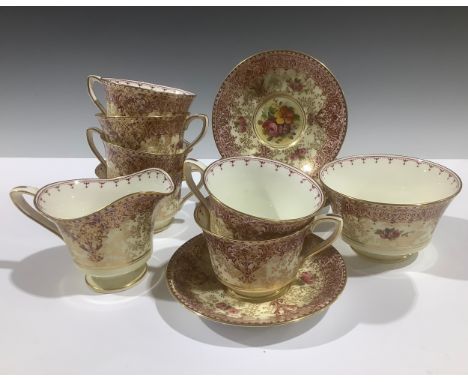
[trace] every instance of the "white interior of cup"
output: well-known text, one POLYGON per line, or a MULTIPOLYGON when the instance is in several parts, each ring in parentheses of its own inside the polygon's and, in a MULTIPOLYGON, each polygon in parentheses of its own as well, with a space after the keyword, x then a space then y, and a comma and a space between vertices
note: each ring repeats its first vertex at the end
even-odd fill
POLYGON ((53 218, 60 219, 72 219, 82 217, 93 213, 107 206, 117 200, 126 196, 137 193, 144 192, 160 193, 167 194, 172 192, 174 187, 171 178, 165 173, 158 169, 150 169, 127 176, 111 179, 83 179, 59 182, 47 186, 38 191, 35 199, 37 208, 42 212, 53 218))
POLYGON ((414 158, 388 155, 372 155, 370 156, 358 156, 345 158, 330 163, 321 170, 320 177, 324 185, 331 189, 347 196, 368 201, 395 204, 418 204, 438 201, 452 196, 460 190, 461 183, 457 175, 449 169, 435 163, 414 158))
POLYGON ((286 220, 304 218, 314 213, 321 207, 323 200, 323 194, 316 182, 299 170, 279 162, 261 158, 247 157, 236 157, 217 161, 208 167, 205 172, 204 179, 208 192, 222 203, 237 211, 261 218, 277 220, 286 220))
POLYGON ((177 95, 194 96, 195 94, 181 89, 170 87, 164 85, 154 84, 145 82, 123 79, 107 78, 103 78, 103 80, 117 84, 122 85, 149 90, 157 92, 167 93, 177 95))

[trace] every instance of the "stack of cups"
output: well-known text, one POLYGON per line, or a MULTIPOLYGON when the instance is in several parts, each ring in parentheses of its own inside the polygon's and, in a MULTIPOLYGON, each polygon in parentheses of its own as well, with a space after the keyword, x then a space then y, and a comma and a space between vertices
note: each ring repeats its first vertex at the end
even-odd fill
POLYGON ((143 82, 121 79, 107 78, 91 75, 88 79, 88 93, 101 112, 96 115, 102 129, 88 128, 87 133, 88 145, 101 163, 96 170, 96 175, 101 178, 111 178, 131 174, 149 168, 159 168, 164 170, 172 177, 176 191, 159 204, 155 211, 155 232, 161 231, 169 226, 177 212, 192 193, 181 197, 181 186, 183 178, 183 164, 188 154, 204 135, 209 118, 202 114, 190 115, 188 111, 191 104, 196 95, 184 90, 143 82), (198 119, 202 121, 201 131, 193 141, 189 142, 183 138, 192 122, 198 119), (106 107, 97 99, 93 87, 96 82, 104 87, 106 99, 106 107), (104 146, 105 156, 101 155, 94 142, 94 133, 97 133, 104 146))
POLYGON ((214 273, 220 281, 237 297, 244 300, 259 302, 276 298, 288 290, 305 258, 322 251, 332 244, 342 230, 342 219, 335 215, 317 215, 324 202, 324 195, 318 184, 302 171, 280 162, 263 158, 245 156, 219 159, 207 167, 194 159, 186 159, 184 166, 184 175, 188 185, 200 201, 194 212, 195 221, 203 231, 207 244, 214 273), (330 236, 306 253, 302 252, 304 241, 311 231, 319 224, 324 222, 333 223, 335 227, 330 236), (192 172, 199 172, 208 196, 205 198, 193 181, 192 172))

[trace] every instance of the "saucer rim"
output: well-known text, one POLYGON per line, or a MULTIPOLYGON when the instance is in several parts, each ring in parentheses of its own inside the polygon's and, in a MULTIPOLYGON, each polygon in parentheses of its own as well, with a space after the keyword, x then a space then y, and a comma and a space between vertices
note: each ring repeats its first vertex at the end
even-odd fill
MULTIPOLYGON (((281 326, 293 323, 310 318, 328 309, 340 296, 343 292, 346 286, 348 278, 346 264, 342 255, 333 245, 323 250, 334 250, 335 254, 338 255, 342 276, 340 282, 337 286, 338 293, 333 298, 326 302, 326 305, 317 310, 311 312, 302 316, 293 319, 282 321, 276 321, 272 320, 268 322, 254 323, 242 323, 219 319, 207 315, 197 311, 186 305, 182 298, 177 295, 179 293, 174 285, 174 278, 170 276, 174 271, 170 269, 177 257, 181 256, 181 249, 190 243, 202 238, 204 234, 201 233, 188 240, 175 251, 166 266, 165 273, 166 285, 170 293, 175 300, 187 310, 193 313, 199 317, 214 322, 229 326, 246 327, 264 327, 281 326)), ((306 236, 312 236, 323 240, 321 237, 311 233, 306 236)))

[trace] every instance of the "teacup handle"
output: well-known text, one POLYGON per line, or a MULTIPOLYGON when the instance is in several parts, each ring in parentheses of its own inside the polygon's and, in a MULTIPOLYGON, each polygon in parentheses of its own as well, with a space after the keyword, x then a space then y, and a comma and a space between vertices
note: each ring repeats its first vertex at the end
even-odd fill
POLYGON ((186 149, 187 153, 189 151, 204 137, 208 123, 208 118, 206 115, 202 114, 195 114, 197 115, 192 115, 188 117, 185 121, 184 126, 184 131, 188 131, 187 130, 191 122, 198 119, 202 121, 202 127, 200 132, 198 136, 190 143, 189 144, 186 149))
POLYGON ((96 157, 101 163, 104 167, 107 172, 107 165, 106 161, 97 148, 94 141, 94 133, 100 134, 99 135, 102 141, 104 134, 104 133, 101 129, 93 127, 86 129, 86 135, 88 143, 89 146, 92 151, 96 157))
POLYGON ((34 197, 39 189, 35 187, 25 186, 19 186, 14 188, 10 192, 10 197, 14 205, 24 214, 31 219, 44 227, 61 238, 63 239, 55 223, 47 218, 29 204, 24 197, 24 195, 28 195, 34 197))
POLYGON ((87 83, 88 93, 91 99, 104 115, 108 115, 106 109, 102 104, 97 98, 93 89, 93 86, 95 82, 102 83, 102 78, 101 76, 93 75, 89 75, 87 79, 87 83))
POLYGON ((189 158, 184 161, 183 172, 184 178, 193 195, 195 195, 200 202, 209 210, 210 210, 205 198, 200 190, 201 186, 204 185, 203 176, 207 166, 201 162, 195 159, 189 158), (199 184, 200 185, 196 185, 193 179, 192 174, 194 171, 200 173, 201 177, 199 184))
POLYGON ((309 228, 310 232, 312 232, 319 225, 327 222, 335 224, 335 229, 326 240, 322 241, 319 245, 315 247, 313 252, 309 253, 306 257, 314 255, 322 251, 328 247, 338 238, 341 233, 343 224, 342 218, 338 215, 332 214, 328 214, 324 215, 319 215, 315 217, 309 228))
MULTIPOLYGON (((180 200, 179 205, 179 209, 183 208, 182 207, 188 199, 192 196, 193 196, 193 192, 191 190, 180 200)), ((203 185, 203 179, 201 178, 196 186, 199 191, 203 185)))

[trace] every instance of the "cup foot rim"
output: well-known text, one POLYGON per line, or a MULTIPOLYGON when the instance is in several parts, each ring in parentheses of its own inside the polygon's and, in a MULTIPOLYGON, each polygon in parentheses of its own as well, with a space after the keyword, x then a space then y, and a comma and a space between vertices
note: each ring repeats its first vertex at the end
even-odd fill
POLYGON ((394 256, 390 255, 382 255, 368 252, 356 249, 355 247, 351 246, 351 247, 357 254, 366 258, 372 260, 380 262, 391 263, 405 261, 418 255, 418 252, 409 253, 407 254, 394 256))
POLYGON ((85 281, 88 286, 94 291, 100 293, 114 293, 126 290, 134 286, 143 279, 147 272, 147 264, 145 263, 139 268, 126 275, 132 275, 137 274, 133 278, 123 284, 116 285, 115 287, 107 287, 103 286, 99 279, 104 280, 108 283, 112 280, 124 277, 125 275, 121 275, 113 277, 96 277, 92 275, 88 274, 85 275, 85 281))
POLYGON ((271 301, 276 299, 280 297, 288 291, 290 287, 289 284, 273 292, 267 294, 257 295, 245 295, 234 290, 230 288, 227 288, 228 293, 233 297, 239 300, 248 302, 253 303, 259 303, 271 301))

